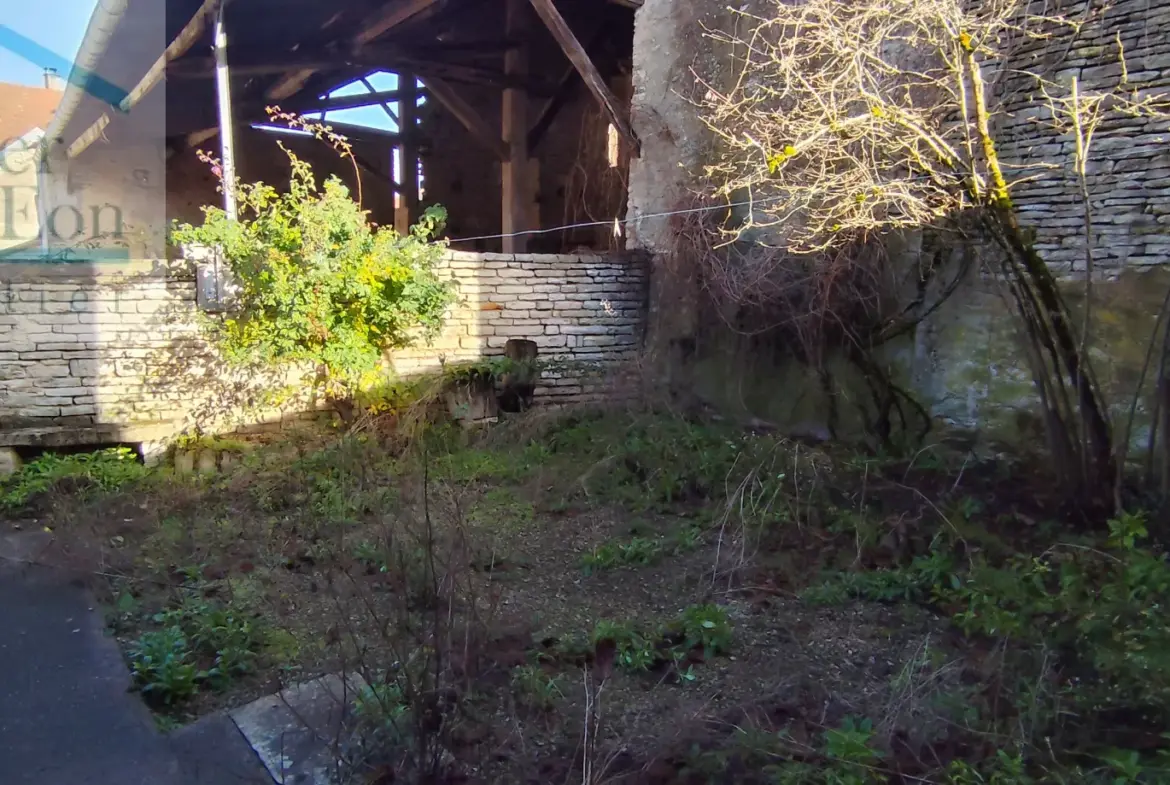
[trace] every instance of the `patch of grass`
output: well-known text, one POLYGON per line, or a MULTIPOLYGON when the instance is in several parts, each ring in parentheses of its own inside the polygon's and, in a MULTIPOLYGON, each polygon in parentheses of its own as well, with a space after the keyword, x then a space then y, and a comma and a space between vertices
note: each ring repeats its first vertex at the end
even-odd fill
POLYGON ((616 650, 615 661, 619 667, 632 672, 644 672, 661 665, 673 665, 683 681, 694 680, 694 671, 682 667, 690 651, 701 650, 705 659, 730 652, 733 638, 732 626, 725 610, 716 604, 692 605, 683 610, 676 619, 651 630, 642 629, 629 622, 602 620, 597 623, 591 636, 592 645, 605 640, 612 641, 616 650))
POLYGON ((364 686, 358 693, 354 703, 354 712, 359 721, 382 730, 389 730, 397 733, 403 725, 410 708, 397 681, 388 680, 378 682, 364 686))
POLYGON ((176 450, 192 450, 205 449, 226 452, 246 453, 250 451, 255 447, 255 443, 229 437, 220 436, 188 434, 177 438, 172 443, 172 448, 176 450))
POLYGON ((513 691, 518 701, 524 705, 540 711, 548 711, 554 707, 558 699, 563 699, 564 695, 560 688, 560 679, 538 665, 524 665, 513 669, 511 680, 513 691))
POLYGON ((646 566, 656 563, 664 553, 665 548, 662 540, 642 537, 635 537, 624 541, 611 541, 604 543, 582 558, 582 567, 586 575, 604 570, 627 566, 646 566))
POLYGON ((688 525, 680 529, 669 537, 671 550, 676 554, 691 552, 701 547, 704 542, 704 530, 702 526, 696 525, 688 525))
POLYGON ((385 479, 393 475, 396 467, 392 458, 383 447, 374 440, 359 435, 348 436, 325 448, 311 452, 290 462, 259 473, 250 480, 249 488, 254 503, 262 512, 273 513, 297 512, 308 523, 311 531, 324 531, 340 526, 352 526, 375 516, 397 500, 398 488, 385 479))
POLYGON ((566 418, 545 436, 550 460, 573 467, 584 495, 637 510, 667 509, 679 503, 708 501, 722 498, 738 483, 738 472, 746 473, 777 445, 774 440, 756 438, 726 423, 696 423, 666 413, 636 415, 580 416, 566 418))
POLYGON ((390 571, 390 561, 391 555, 382 547, 368 541, 361 541, 353 546, 353 558, 371 572, 386 573, 390 571))
MULTIPOLYGON (((1108 757, 1115 779, 1102 779, 1095 772, 1072 773, 1067 781, 1142 782, 1131 771, 1154 771, 1170 758, 1170 745, 1161 744, 1153 754, 1099 749, 1100 718, 1109 718, 1105 739, 1144 739, 1162 734, 1170 718, 1170 560, 1160 547, 1147 547, 1146 518, 1136 513, 1111 519, 1105 538, 1057 541, 1039 553, 1018 552, 1002 557, 997 549, 969 551, 969 564, 960 568, 957 546, 937 537, 932 550, 902 567, 833 575, 804 591, 802 598, 822 604, 857 600, 926 603, 947 614, 960 630, 975 640, 991 641, 1000 653, 995 701, 1013 706, 1020 719, 1003 724, 1002 714, 973 693, 970 722, 982 733, 1001 734, 1015 740, 1025 755, 954 764, 945 781, 957 783, 1065 781, 1037 776, 1034 767, 1025 765, 1030 750, 1073 768, 1088 754, 1108 757)), ((969 512, 976 513, 976 502, 962 502, 969 512)))
POLYGON ((12 511, 24 508, 37 498, 60 489, 70 480, 75 488, 82 490, 95 489, 105 492, 112 492, 146 476, 150 471, 138 461, 138 456, 129 447, 119 447, 94 452, 69 455, 45 454, 23 465, 20 470, 0 483, 0 510, 12 511))
MULTIPOLYGON (((537 442, 530 442, 524 445, 480 446, 461 444, 452 437, 445 437, 440 434, 431 437, 432 445, 428 450, 434 473, 445 480, 460 483, 480 483, 492 481, 517 482, 526 478, 547 461, 548 453, 545 446, 537 442)), ((466 438, 461 433, 457 438, 466 438)))
POLYGON ((532 523, 535 517, 535 509, 532 503, 524 499, 513 489, 506 487, 496 487, 488 491, 472 505, 468 512, 468 520, 475 524, 494 531, 516 531, 532 523))
POLYGON ((835 605, 858 599, 879 602, 926 602, 942 591, 957 587, 959 582, 953 557, 945 550, 933 550, 930 554, 915 557, 908 566, 857 572, 835 572, 826 574, 820 581, 801 592, 801 598, 816 605, 835 605))
POLYGON ((694 750, 685 764, 684 772, 704 778, 709 782, 719 782, 734 765, 736 769, 758 775, 750 781, 778 785, 876 785, 890 781, 889 774, 882 765, 886 753, 878 747, 875 731, 871 720, 846 717, 838 727, 826 729, 815 742, 799 742, 785 731, 771 732, 749 728, 739 729, 718 748, 705 750, 694 750))

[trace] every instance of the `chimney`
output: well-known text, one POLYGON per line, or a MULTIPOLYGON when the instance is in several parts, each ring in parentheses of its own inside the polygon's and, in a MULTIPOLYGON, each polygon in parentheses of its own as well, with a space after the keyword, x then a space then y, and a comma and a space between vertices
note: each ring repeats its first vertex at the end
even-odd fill
POLYGON ((45 88, 62 92, 65 88, 65 81, 54 68, 45 68, 43 76, 45 88))

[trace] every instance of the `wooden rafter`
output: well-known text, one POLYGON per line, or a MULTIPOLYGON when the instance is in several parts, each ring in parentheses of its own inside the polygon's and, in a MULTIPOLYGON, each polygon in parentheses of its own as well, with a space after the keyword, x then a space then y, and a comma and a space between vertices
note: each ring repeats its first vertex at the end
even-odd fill
MULTIPOLYGON (((560 79, 556 90, 543 105, 528 133, 528 146, 531 153, 538 147, 562 108, 569 103, 576 94, 581 82, 575 66, 571 62, 560 79)), ((609 24, 602 22, 597 28, 586 47, 587 53, 593 53, 611 32, 609 24)))
MULTIPOLYGON (((191 48, 203 32, 212 17, 224 0, 204 0, 193 16, 145 74, 118 105, 118 111, 128 112, 142 100, 162 79, 169 64, 178 59, 191 48)), ((75 157, 99 139, 111 120, 108 113, 102 113, 67 149, 68 157, 75 157)))
MULTIPOLYGON (((499 88, 518 86, 536 94, 547 95, 552 93, 551 85, 541 80, 511 78, 496 68, 418 57, 409 53, 388 49, 364 49, 354 54, 339 55, 322 52, 300 52, 277 55, 245 52, 233 60, 232 71, 234 76, 255 76, 287 72, 293 69, 311 70, 316 74, 336 71, 348 68, 369 69, 411 70, 420 75, 432 75, 446 80, 487 85, 499 88)), ((188 57, 171 65, 167 73, 169 79, 205 79, 214 76, 213 63, 210 58, 188 57)))
MULTIPOLYGON (((389 101, 383 100, 378 102, 385 113, 396 126, 399 124, 399 116, 391 107, 389 101)), ((378 92, 367 77, 362 77, 360 80, 370 93, 374 94, 378 92)))
POLYGON ((616 98, 581 44, 551 0, 530 0, 531 4, 563 51, 581 76, 586 85, 601 105, 609 121, 628 142, 635 156, 640 155, 640 142, 619 106, 616 98))
POLYGON ((334 110, 382 104, 386 102, 394 102, 399 100, 400 91, 396 90, 389 91, 376 91, 368 93, 324 98, 309 103, 316 109, 329 110, 334 110))
MULTIPOLYGON (((431 7, 438 0, 402 0, 388 4, 362 21, 360 31, 351 40, 351 44, 355 49, 364 46, 397 26, 431 7)), ((273 100, 285 99, 299 92, 317 69, 313 68, 304 68, 288 73, 266 90, 266 97, 273 100)))
POLYGON ((460 122, 476 141, 492 152, 502 161, 507 161, 510 153, 508 146, 472 106, 466 102, 460 94, 447 83, 440 79, 432 77, 424 77, 423 82, 428 92, 435 99, 460 122))

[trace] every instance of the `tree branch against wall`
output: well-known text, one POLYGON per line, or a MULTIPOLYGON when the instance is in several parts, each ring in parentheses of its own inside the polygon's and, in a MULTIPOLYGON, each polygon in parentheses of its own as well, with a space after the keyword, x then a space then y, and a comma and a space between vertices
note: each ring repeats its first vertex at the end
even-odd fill
MULTIPOLYGON (((714 195, 729 202, 750 201, 752 205, 720 228, 730 238, 750 237, 782 251, 763 259, 775 269, 757 270, 750 279, 781 275, 801 257, 822 258, 911 229, 971 231, 1000 251, 990 272, 1005 283, 1025 329, 1028 358, 1045 411, 1050 446, 1059 472, 1071 487, 1086 487, 1099 497, 1110 498, 1118 464, 1109 413, 1088 359, 1090 315, 1078 325, 1012 200, 1013 171, 1000 156, 1005 96, 1028 111, 1078 140, 1075 168, 1082 175, 1091 150, 1092 132, 1104 114, 1118 112, 1165 118, 1167 101, 1128 89, 1124 76, 1113 92, 1091 93, 1052 81, 1059 64, 1046 63, 1027 70, 1010 57, 1017 46, 1061 34, 1075 35, 1088 16, 1073 19, 1051 15, 1048 8, 1017 0, 966 3, 959 0, 810 0, 797 4, 764 0, 736 13, 734 31, 707 31, 713 39, 733 51, 739 65, 729 86, 697 75, 706 93, 699 101, 704 120, 718 141, 721 153, 706 169, 714 195)), ((1086 201, 1086 243, 1091 246, 1091 213, 1086 201)), ((1091 280, 1091 249, 1086 272, 1091 280)))

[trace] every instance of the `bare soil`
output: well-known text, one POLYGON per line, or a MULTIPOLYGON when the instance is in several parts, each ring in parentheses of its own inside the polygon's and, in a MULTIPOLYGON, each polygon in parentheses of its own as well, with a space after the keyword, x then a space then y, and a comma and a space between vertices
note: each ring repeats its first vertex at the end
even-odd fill
MULTIPOLYGON (((585 674, 597 669, 590 634, 605 618, 650 630, 668 623, 689 606, 714 602, 724 609, 735 630, 730 654, 708 658, 691 650, 684 667, 657 667, 643 673, 614 669, 598 697, 597 782, 656 783, 754 782, 778 749, 751 750, 752 735, 784 732, 789 755, 810 755, 821 734, 849 717, 870 718, 891 755, 885 762, 895 782, 928 782, 942 764, 982 743, 962 731, 962 703, 984 666, 985 651, 957 636, 943 617, 921 605, 854 602, 818 608, 797 595, 823 568, 854 569, 893 564, 923 550, 938 526, 966 527, 951 511, 963 499, 985 525, 963 532, 972 548, 996 548, 999 528, 1018 538, 1059 514, 1060 501, 1039 476, 986 463, 939 468, 861 462, 840 471, 825 499, 761 535, 729 522, 728 501, 696 498, 637 512, 584 488, 616 470, 605 463, 543 463, 497 473, 435 472, 425 480, 392 450, 362 442, 340 448, 324 443, 297 459, 276 449, 258 452, 231 474, 206 480, 162 476, 118 494, 80 499, 68 488, 38 502, 36 518, 5 525, 50 526, 57 536, 53 559, 88 572, 107 603, 112 629, 126 647, 158 625, 154 615, 187 599, 246 607, 269 631, 257 671, 175 706, 155 706, 175 723, 246 702, 285 684, 343 668, 388 668, 399 659, 404 608, 414 614, 411 551, 427 543, 413 526, 420 520, 443 521, 428 534, 434 569, 427 574, 466 632, 464 651, 451 654, 459 706, 445 718, 452 781, 492 783, 559 783, 580 780, 586 712, 585 674), (669 543, 652 563, 583 570, 583 559, 605 545, 636 536, 669 543), (547 699, 536 700, 513 680, 517 667, 535 667, 546 677, 547 699), (865 532, 834 523, 834 511, 863 509, 871 522, 865 532), (687 548, 668 547, 682 531, 697 531, 687 548)), ((358 782, 395 782, 393 758, 365 760, 358 782)))

